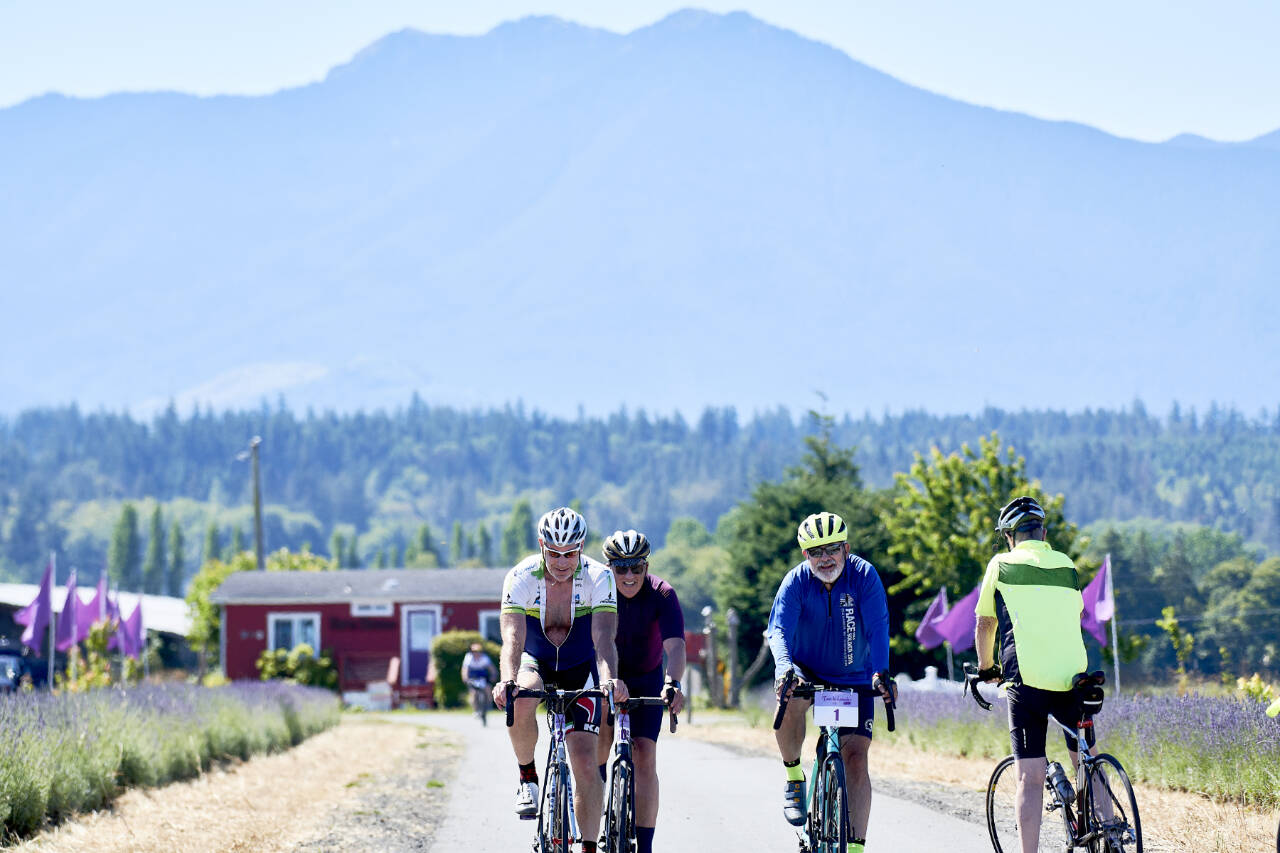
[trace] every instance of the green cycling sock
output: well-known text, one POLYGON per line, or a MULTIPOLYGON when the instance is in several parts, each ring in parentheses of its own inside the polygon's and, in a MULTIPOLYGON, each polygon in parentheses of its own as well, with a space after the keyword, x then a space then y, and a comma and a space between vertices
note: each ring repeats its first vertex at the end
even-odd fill
POLYGON ((849 842, 847 846, 847 853, 864 853, 864 842, 849 842))
POLYGON ((805 777, 802 769, 798 758, 794 763, 783 762, 786 772, 788 781, 804 781, 805 777))

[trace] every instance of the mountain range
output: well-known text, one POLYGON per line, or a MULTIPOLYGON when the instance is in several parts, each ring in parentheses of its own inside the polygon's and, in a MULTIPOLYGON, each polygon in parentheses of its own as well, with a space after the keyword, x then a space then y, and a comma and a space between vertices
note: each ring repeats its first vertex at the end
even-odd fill
POLYGON ((621 404, 696 412, 706 405, 811 407, 822 393, 833 410, 1114 407, 1129 402, 1273 406, 1280 354, 1280 131, 1238 144, 1185 135, 1154 145, 1084 127, 966 104, 904 84, 829 47, 741 14, 683 11, 624 36, 547 18, 526 18, 468 38, 405 30, 384 37, 314 84, 257 97, 140 93, 81 99, 49 94, 0 111, 0 413, 61 402, 147 413, 169 403, 239 406, 283 395, 292 405, 345 408, 403 405, 416 390, 426 401, 479 407, 517 400, 549 412, 611 411, 621 404))

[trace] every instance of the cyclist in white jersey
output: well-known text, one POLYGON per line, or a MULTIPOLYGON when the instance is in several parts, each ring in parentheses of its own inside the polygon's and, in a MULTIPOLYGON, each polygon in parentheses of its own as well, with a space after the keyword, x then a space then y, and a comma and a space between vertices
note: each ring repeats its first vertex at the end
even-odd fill
MULTIPOLYGON (((610 569, 581 554, 587 528, 581 516, 570 508, 560 508, 543 515, 538 528, 540 552, 524 559, 507 574, 504 584, 500 622, 503 644, 500 659, 501 681, 492 689, 496 705, 505 710, 507 683, 529 689, 556 687, 569 691, 598 685, 618 702, 629 698, 625 684, 616 677, 617 594, 610 569)), ((594 853, 601 811, 603 790, 595 764, 595 741, 603 711, 603 702, 583 697, 572 710, 566 742, 575 781, 574 812, 583 839, 583 853, 594 853)), ((508 729, 521 774, 516 800, 516 813, 523 818, 536 815, 538 794, 535 754, 538 736, 535 699, 517 699, 514 708, 515 725, 508 729)))

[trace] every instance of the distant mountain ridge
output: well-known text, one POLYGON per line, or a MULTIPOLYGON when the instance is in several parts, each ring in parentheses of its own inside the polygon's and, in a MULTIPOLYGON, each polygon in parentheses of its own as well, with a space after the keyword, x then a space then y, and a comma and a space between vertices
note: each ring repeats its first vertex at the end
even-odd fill
POLYGON ((1280 308, 1280 131, 1243 144, 1135 143, 1083 126, 976 107, 913 88, 838 52, 744 15, 685 11, 624 36, 541 17, 505 24, 478 38, 394 32, 314 84, 261 97, 198 97, 161 93, 79 100, 49 95, 0 111, 0 250, 7 271, 0 325, 0 411, 74 400, 82 405, 160 409, 169 399, 239 407, 282 392, 293 404, 345 408, 400 405, 415 389, 429 400, 468 407, 518 399, 552 412, 609 411, 621 404, 694 412, 709 404, 810 406, 822 390, 836 411, 915 407, 972 412, 985 405, 1085 408, 1131 401, 1272 405, 1280 342, 1270 322, 1280 308))

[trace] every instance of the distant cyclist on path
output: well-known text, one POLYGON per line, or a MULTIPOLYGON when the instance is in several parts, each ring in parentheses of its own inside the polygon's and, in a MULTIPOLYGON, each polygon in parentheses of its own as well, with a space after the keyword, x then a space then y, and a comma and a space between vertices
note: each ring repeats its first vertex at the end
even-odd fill
MULTIPOLYGON (((848 551, 848 530, 841 516, 823 511, 806 518, 799 526, 797 540, 807 559, 786 574, 775 596, 766 631, 775 662, 775 692, 779 692, 784 675, 792 669, 806 681, 833 686, 873 688, 882 695, 896 697, 893 681, 889 677, 889 622, 885 590, 873 565, 848 551)), ((840 729, 841 752, 849 787, 849 809, 852 840, 847 853, 863 853, 873 794, 867 764, 876 701, 869 692, 858 697, 858 725, 840 729)), ((805 822, 805 778, 799 762, 805 734, 805 716, 812 700, 790 698, 776 738, 787 776, 783 816, 796 827, 805 822)))
MULTIPOLYGON (((652 548, 646 536, 634 530, 618 530, 603 542, 603 555, 614 577, 619 595, 617 645, 620 674, 631 692, 638 696, 669 696, 671 712, 679 714, 685 702, 681 684, 686 664, 683 615, 677 595, 669 583, 648 573, 648 557, 652 548)), ((636 853, 651 853, 659 802, 659 785, 656 767, 656 742, 663 724, 664 708, 644 707, 631 711, 632 754, 636 770, 636 853)), ((613 728, 606 721, 596 747, 601 780, 605 779, 606 765, 613 739, 613 728)))
MULTIPOLYGON (((1080 626, 1083 601, 1076 567, 1070 557, 1052 549, 1046 540, 1045 513, 1038 501, 1026 496, 1014 499, 999 512, 996 531, 1010 550, 993 556, 986 569, 977 605, 975 639, 981 679, 994 682, 1002 675, 1008 684, 1009 722, 1013 754, 1016 758, 1018 829, 1023 853, 1037 852, 1046 773, 1046 735, 1048 715, 1068 726, 1074 726, 1080 714, 1079 699, 1072 689, 1073 676, 1086 670, 1087 659, 1080 626), (994 652, 998 637, 1001 667, 995 667, 994 652)), ((1064 736, 1074 765, 1078 763, 1075 735, 1064 736)), ((1088 729, 1089 747, 1093 747, 1093 731, 1088 729)))
MULTIPOLYGON (((564 506, 546 513, 538 522, 539 553, 527 557, 510 570, 505 578, 500 618, 502 641, 499 683, 493 687, 494 702, 501 710, 506 708, 506 684, 513 683, 521 688, 575 690, 598 685, 618 702, 628 699, 627 687, 617 675, 617 659, 614 641, 617 625, 617 596, 611 571, 582 553, 587 531, 583 517, 564 506)), ((574 811, 585 853, 595 852, 602 805, 603 787, 596 769, 595 741, 603 714, 603 702, 585 697, 577 702, 568 720, 567 750, 574 778, 574 811)), ((538 780, 534 755, 538 737, 536 699, 527 698, 515 700, 515 725, 508 729, 520 773, 515 808, 521 818, 533 818, 538 809, 538 780)))

